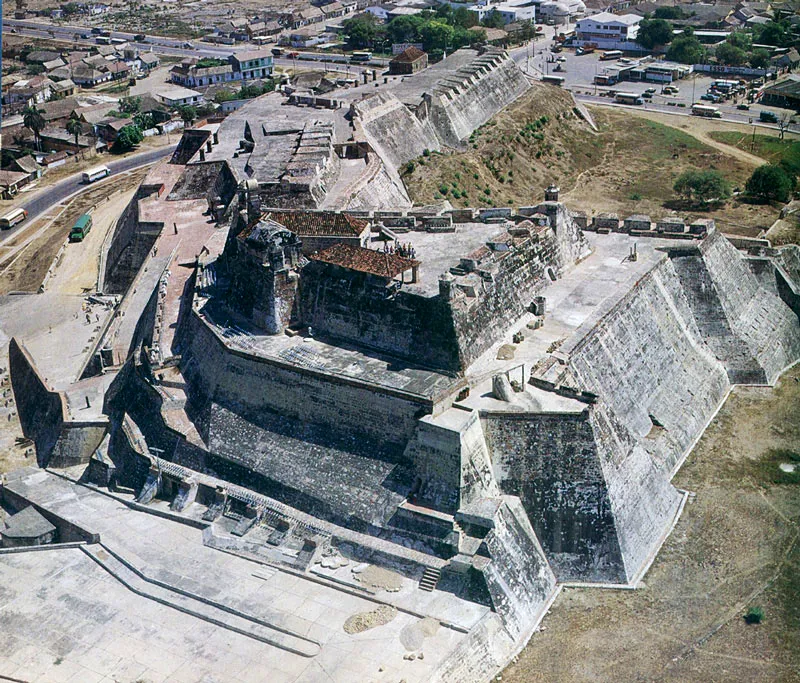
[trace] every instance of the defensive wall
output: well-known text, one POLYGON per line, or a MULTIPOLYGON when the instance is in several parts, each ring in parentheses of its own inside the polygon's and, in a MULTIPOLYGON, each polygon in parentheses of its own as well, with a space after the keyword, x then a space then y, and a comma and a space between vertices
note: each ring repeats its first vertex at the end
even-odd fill
POLYGON ((736 251, 721 234, 712 234, 695 251, 673 250, 631 290, 629 294, 572 348, 561 349, 568 355, 563 382, 598 394, 620 421, 668 473, 674 469, 701 434, 734 383, 747 378, 759 384, 774 383, 778 373, 800 357, 800 331, 796 314, 775 294, 759 286, 743 255, 736 251))
POLYGON ((9 345, 9 367, 12 387, 17 405, 23 434, 35 442, 38 462, 40 466, 66 467, 87 462, 102 440, 108 427, 107 419, 78 421, 70 418, 65 395, 50 389, 39 373, 29 353, 16 339, 12 338, 9 345))
POLYGON ((424 149, 439 150, 444 146, 456 148, 474 131, 526 92, 530 85, 524 74, 504 50, 491 49, 482 53, 467 49, 457 51, 439 67, 433 67, 422 74, 409 78, 405 84, 397 89, 371 95, 352 105, 351 110, 366 138, 379 153, 396 168, 422 154, 424 149))

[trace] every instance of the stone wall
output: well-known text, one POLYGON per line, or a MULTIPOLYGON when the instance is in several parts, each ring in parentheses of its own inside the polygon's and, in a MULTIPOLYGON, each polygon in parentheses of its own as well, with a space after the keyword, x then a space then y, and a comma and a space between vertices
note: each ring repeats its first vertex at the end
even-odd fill
POLYGON ((406 358, 420 365, 454 371, 459 369, 459 355, 453 321, 447 306, 438 296, 424 297, 402 291, 393 294, 382 281, 360 272, 346 270, 317 261, 312 261, 304 268, 300 285, 301 317, 304 325, 309 325, 322 334, 406 358))
POLYGON ((252 356, 226 347, 201 318, 193 312, 187 333, 188 347, 182 362, 183 373, 196 395, 192 399, 199 405, 212 399, 221 405, 235 411, 265 410, 305 422, 322 425, 336 432, 352 434, 362 433, 382 441, 404 445, 414 432, 417 419, 433 410, 433 402, 408 393, 359 382, 288 364, 278 360, 252 356))
POLYGON ((103 292, 107 294, 121 294, 126 292, 153 246, 163 227, 163 223, 139 223, 139 201, 152 194, 152 190, 143 186, 139 189, 115 224, 111 238, 107 240, 105 254, 105 270, 103 274, 102 285, 103 292))
POLYGON ((497 341, 498 331, 507 329, 527 311, 534 297, 546 283, 557 277, 572 266, 580 258, 588 253, 588 247, 583 234, 562 204, 553 204, 548 207, 551 212, 551 227, 541 234, 515 240, 511 247, 497 263, 497 270, 490 281, 484 281, 480 292, 473 298, 459 292, 449 300, 458 341, 461 366, 466 367, 497 341))
POLYGON ((37 458, 40 466, 46 466, 59 437, 65 410, 61 396, 48 388, 38 372, 30 355, 20 342, 12 338, 9 344, 9 368, 11 383, 22 429, 24 436, 33 440, 36 446, 37 458))
POLYGON ((556 589, 556 578, 535 535, 522 506, 517 498, 506 496, 494 518, 494 526, 484 540, 492 560, 483 571, 494 608, 500 615, 506 629, 515 639, 527 638, 544 613, 556 589))
POLYGON ((456 147, 474 131, 525 93, 530 86, 525 76, 513 60, 503 51, 490 51, 476 59, 474 63, 457 72, 454 78, 463 78, 463 84, 455 86, 450 78, 445 85, 439 86, 431 98, 430 115, 439 139, 447 146, 456 147))

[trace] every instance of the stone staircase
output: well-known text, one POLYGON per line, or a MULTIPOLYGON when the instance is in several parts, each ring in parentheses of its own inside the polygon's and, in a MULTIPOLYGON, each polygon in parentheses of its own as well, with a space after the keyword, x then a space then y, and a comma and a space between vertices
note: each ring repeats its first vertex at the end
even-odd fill
POLYGON ((419 585, 420 590, 427 592, 432 592, 437 587, 441 574, 441 569, 430 567, 426 567, 421 578, 419 585))

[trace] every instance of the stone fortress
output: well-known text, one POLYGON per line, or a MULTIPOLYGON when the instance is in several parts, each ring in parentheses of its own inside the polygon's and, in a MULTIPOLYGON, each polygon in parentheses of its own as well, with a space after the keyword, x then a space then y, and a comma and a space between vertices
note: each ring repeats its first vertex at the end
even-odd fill
MULTIPOLYGON (((457 148, 470 133, 525 92, 530 84, 504 52, 462 50, 419 74, 383 84, 373 82, 322 98, 298 92, 263 96, 225 118, 186 131, 172 159, 152 169, 105 244, 100 290, 122 301, 72 386, 58 393, 46 384, 24 346, 11 340, 11 376, 26 436, 35 440, 40 466, 82 473, 82 482, 138 510, 204 528, 202 544, 322 583, 328 588, 367 596, 352 565, 389 569, 399 577, 398 593, 369 593, 370 599, 445 626, 451 638, 415 662, 422 645, 388 650, 406 680, 477 681, 492 677, 524 646, 563 584, 636 586, 682 511, 685 495, 669 482, 735 384, 770 384, 800 356, 800 249, 759 246, 744 254, 707 222, 598 215, 591 223, 559 202, 557 187, 532 206, 475 210, 412 206, 397 168, 426 150, 457 148), (102 409, 80 419, 75 407, 102 385, 102 409)), ((27 474, 6 482, 2 501, 15 507, 30 502, 62 525, 75 525, 69 506, 53 504, 27 474)), ((266 644, 312 660, 326 646, 294 634, 266 644)), ((363 679, 383 680, 377 669, 363 679)))

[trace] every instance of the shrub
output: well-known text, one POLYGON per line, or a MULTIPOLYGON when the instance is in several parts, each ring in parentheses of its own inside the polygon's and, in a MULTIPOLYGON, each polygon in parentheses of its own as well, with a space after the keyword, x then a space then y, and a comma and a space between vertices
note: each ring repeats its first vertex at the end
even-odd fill
POLYGON ((478 180, 479 178, 479 174, 477 173, 473 173, 473 179, 478 180))
POLYGON ((746 184, 746 189, 749 194, 764 201, 775 200, 784 202, 789 199, 792 189, 792 179, 781 166, 766 164, 755 169, 746 184))
POLYGON ((449 189, 446 185, 442 184, 439 188, 439 192, 444 196, 448 195, 449 189))
POLYGON ((423 151, 423 156, 425 157, 429 157, 430 155, 430 150, 426 148, 423 151))
POLYGON ((407 165, 407 171, 409 174, 414 172, 416 166, 414 162, 410 161, 407 165))
POLYGON ((491 195, 491 188, 487 187, 484 190, 484 194, 488 196, 491 195))
POLYGON ((633 193, 630 195, 630 199, 634 201, 638 201, 642 198, 640 194, 638 193, 633 193))
POLYGON ((744 617, 745 622, 749 624, 757 624, 761 623, 764 617, 764 610, 760 607, 750 607, 745 614, 744 617))

